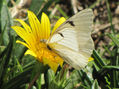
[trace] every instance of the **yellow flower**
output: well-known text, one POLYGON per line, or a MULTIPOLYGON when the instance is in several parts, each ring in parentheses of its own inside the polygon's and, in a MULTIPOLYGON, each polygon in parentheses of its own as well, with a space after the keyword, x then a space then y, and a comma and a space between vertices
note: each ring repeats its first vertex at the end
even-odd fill
POLYGON ((12 26, 12 27, 16 32, 25 42, 24 42, 17 40, 16 42, 21 44, 27 47, 28 49, 25 54, 25 55, 29 54, 37 58, 37 60, 41 62, 45 65, 48 64, 55 73, 57 69, 57 68, 60 64, 61 67, 63 63, 63 59, 54 52, 50 50, 49 49, 47 46, 46 42, 53 33, 66 19, 63 17, 60 18, 57 22, 52 31, 51 33, 51 29, 50 22, 48 16, 44 13, 42 13, 41 20, 41 24, 40 22, 37 18, 33 12, 29 11, 28 10, 28 15, 29 25, 27 24, 23 21, 19 19, 15 19, 20 22, 24 28, 17 26, 12 26))

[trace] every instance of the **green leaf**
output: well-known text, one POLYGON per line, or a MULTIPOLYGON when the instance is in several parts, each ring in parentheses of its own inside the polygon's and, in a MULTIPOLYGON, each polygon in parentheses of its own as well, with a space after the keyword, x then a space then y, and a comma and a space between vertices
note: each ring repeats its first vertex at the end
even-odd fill
POLYGON ((112 34, 107 34, 112 40, 113 41, 115 45, 119 47, 119 40, 116 38, 117 37, 112 34))
POLYGON ((115 34, 114 25, 113 27, 112 21, 112 17, 110 8, 108 0, 104 0, 106 1, 106 3, 108 14, 108 19, 111 25, 111 29, 113 34, 115 34))
POLYGON ((67 89, 74 89, 75 86, 81 82, 80 80, 80 76, 77 70, 74 70, 71 74, 69 78, 67 79, 67 83, 68 83, 66 87, 64 88, 67 89))
POLYGON ((45 12, 49 17, 49 13, 48 9, 52 4, 57 2, 57 0, 47 0, 44 4, 44 5, 38 13, 37 12, 38 18, 41 17, 42 12, 45 12))
POLYGON ((12 43, 13 39, 11 39, 11 43, 10 41, 7 47, 0 55, 0 70, 1 68, 0 75, 0 81, 1 79, 0 84, 5 84, 3 83, 7 81, 4 79, 6 79, 5 75, 6 75, 9 63, 12 51, 13 47, 13 41, 12 43))
POLYGON ((32 0, 31 3, 30 8, 28 8, 36 14, 38 14, 40 10, 42 5, 45 1, 46 0, 32 0))
POLYGON ((56 77, 53 71, 51 70, 48 71, 48 89, 63 89, 68 85, 69 81, 70 80, 66 78, 67 68, 64 66, 61 70, 57 72, 56 77))
POLYGON ((48 85, 50 85, 50 84, 55 78, 55 72, 54 74, 53 70, 49 69, 48 72, 48 85))
POLYGON ((112 70, 119 71, 119 66, 103 66, 103 68, 99 71, 97 72, 101 75, 104 75, 108 73, 109 72, 114 71, 112 70))
POLYGON ((61 9, 59 5, 56 6, 56 7, 63 16, 64 17, 67 19, 68 19, 68 17, 66 13, 61 9))
POLYGON ((19 87, 25 86, 25 84, 30 82, 30 80, 32 68, 30 69, 29 69, 21 73, 17 76, 11 79, 11 81, 10 79, 8 83, 4 84, 1 88, 2 89, 19 89, 17 88, 21 89, 23 89, 19 87))
POLYGON ((6 27, 7 24, 5 24, 5 26, 3 27, 5 27, 1 34, 0 35, 0 45, 4 45, 3 41, 4 43, 4 41, 3 37, 4 38, 5 31, 6 33, 6 29, 7 25, 6 27))
POLYGON ((90 89, 91 86, 90 86, 92 83, 91 79, 87 76, 86 72, 83 71, 83 70, 79 70, 81 71, 78 71, 79 74, 79 78, 82 84, 81 86, 84 86, 88 88, 89 89, 90 89))
POLYGON ((96 7, 96 5, 97 5, 102 1, 100 0, 96 0, 94 3, 89 6, 90 9, 91 7, 91 9, 96 7))
POLYGON ((8 9, 6 0, 3 1, 2 5, 3 4, 1 9, 1 17, 0 17, 0 20, 1 20, 1 32, 3 32, 4 31, 4 34, 3 34, 3 44, 6 45, 9 43, 9 39, 11 34, 14 34, 14 32, 11 30, 11 26, 13 24, 13 22, 10 15, 9 10, 8 9), (5 31, 4 30, 5 30, 5 31))
MULTIPOLYGON (((3 3, 3 0, 1 0, 0 3, 0 14, 1 12, 2 7, 3 3)), ((0 34, 1 32, 1 18, 0 19, 0 34)), ((1 17, 1 13, 0 16, 1 17)))
POLYGON ((105 66, 105 63, 103 62, 103 58, 101 58, 101 57, 94 49, 93 53, 94 61, 96 65, 94 65, 100 69, 104 66, 105 66))
POLYGON ((118 70, 119 72, 119 66, 103 66, 103 69, 109 69, 118 70))
POLYGON ((93 84, 91 89, 100 89, 98 83, 96 79, 93 84))

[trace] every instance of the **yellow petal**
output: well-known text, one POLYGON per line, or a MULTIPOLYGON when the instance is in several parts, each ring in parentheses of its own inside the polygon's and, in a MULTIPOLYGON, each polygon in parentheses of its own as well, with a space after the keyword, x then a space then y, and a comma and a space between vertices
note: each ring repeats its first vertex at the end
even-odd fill
POLYGON ((37 56, 33 51, 29 50, 28 49, 25 53, 25 55, 28 55, 29 54, 35 57, 37 57, 37 56))
POLYGON ((20 22, 23 26, 25 28, 26 32, 31 33, 32 32, 30 26, 29 28, 28 24, 26 24, 23 20, 19 19, 16 19, 16 21, 20 22))
POLYGON ((10 28, 14 29, 19 36, 26 41, 27 39, 27 32, 21 27, 17 26, 13 26, 10 28))
POLYGON ((56 29, 63 23, 67 20, 63 17, 61 17, 56 23, 52 31, 52 35, 56 29))
POLYGON ((51 61, 49 64, 49 65, 54 72, 56 73, 58 66, 58 64, 51 61))
POLYGON ((45 13, 42 13, 41 20, 42 35, 43 39, 48 39, 50 35, 50 21, 48 17, 45 13))
POLYGON ((41 31, 40 23, 38 19, 37 18, 34 13, 28 10, 28 15, 29 23, 31 27, 33 33, 36 39, 40 39, 41 34, 43 34, 41 31))
POLYGON ((59 56, 56 60, 57 60, 57 64, 58 62, 62 68, 63 62, 63 58, 62 60, 59 56))
POLYGON ((29 48, 28 44, 25 43, 21 41, 17 40, 16 43, 19 43, 27 47, 28 48, 29 48))
POLYGON ((51 52, 48 50, 44 50, 43 57, 43 61, 44 65, 48 64, 55 73, 56 71, 58 66, 60 65, 62 68, 63 60, 63 59, 58 56, 58 55, 53 52, 51 52))
POLYGON ((12 27, 21 38, 26 41, 26 42, 31 48, 33 45, 34 42, 35 44, 35 38, 31 35, 33 34, 28 34, 22 27, 16 26, 12 26, 12 27))
POLYGON ((52 60, 44 58, 43 57, 43 61, 44 65, 48 64, 53 71, 56 72, 58 65, 57 63, 52 61, 52 60))
MULTIPOLYGON (((30 44, 29 41, 29 39, 32 40, 33 43, 35 40, 35 38, 31 29, 28 24, 26 24, 23 20, 19 19, 16 19, 16 21, 20 22, 24 28, 25 29, 17 27, 13 29, 16 31, 16 30, 20 30, 21 32, 21 34, 25 34, 24 37, 28 37, 25 39, 19 35, 22 39, 23 39, 29 44, 30 44), (22 29, 24 30, 22 33, 22 29), (24 32, 25 32, 26 33, 24 33, 24 32)), ((13 25, 13 27, 14 27, 14 26, 13 25)))
POLYGON ((95 59, 91 57, 88 59, 88 62, 93 61, 95 59))

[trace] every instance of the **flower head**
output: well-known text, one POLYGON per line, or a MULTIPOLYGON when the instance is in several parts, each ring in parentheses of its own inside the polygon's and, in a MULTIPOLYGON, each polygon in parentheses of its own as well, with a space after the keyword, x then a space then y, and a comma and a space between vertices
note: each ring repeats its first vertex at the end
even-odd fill
POLYGON ((42 13, 41 20, 41 24, 40 22, 37 18, 33 12, 29 11, 28 10, 28 15, 29 25, 27 24, 23 21, 19 19, 15 19, 22 24, 23 28, 18 26, 12 26, 12 27, 16 32, 25 42, 24 42, 17 40, 16 42, 21 44, 27 47, 29 49, 25 52, 25 56, 27 54, 29 54, 37 58, 37 60, 43 63, 44 64, 48 64, 51 68, 52 70, 56 71, 59 64, 61 67, 63 63, 63 59, 54 52, 49 49, 46 43, 46 42, 53 33, 65 20, 64 16, 63 18, 62 16, 57 22, 52 31, 51 30, 50 21, 48 17, 45 13, 42 13))

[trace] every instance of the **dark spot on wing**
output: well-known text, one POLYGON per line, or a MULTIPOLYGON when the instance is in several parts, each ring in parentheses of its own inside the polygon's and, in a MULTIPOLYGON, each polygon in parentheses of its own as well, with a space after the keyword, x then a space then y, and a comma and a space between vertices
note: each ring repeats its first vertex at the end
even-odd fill
POLYGON ((59 34, 63 37, 65 36, 61 33, 57 33, 59 34))
POLYGON ((73 22, 74 21, 69 21, 65 22, 68 23, 72 26, 75 26, 73 22))
POLYGON ((47 47, 49 50, 52 50, 48 44, 47 47))

